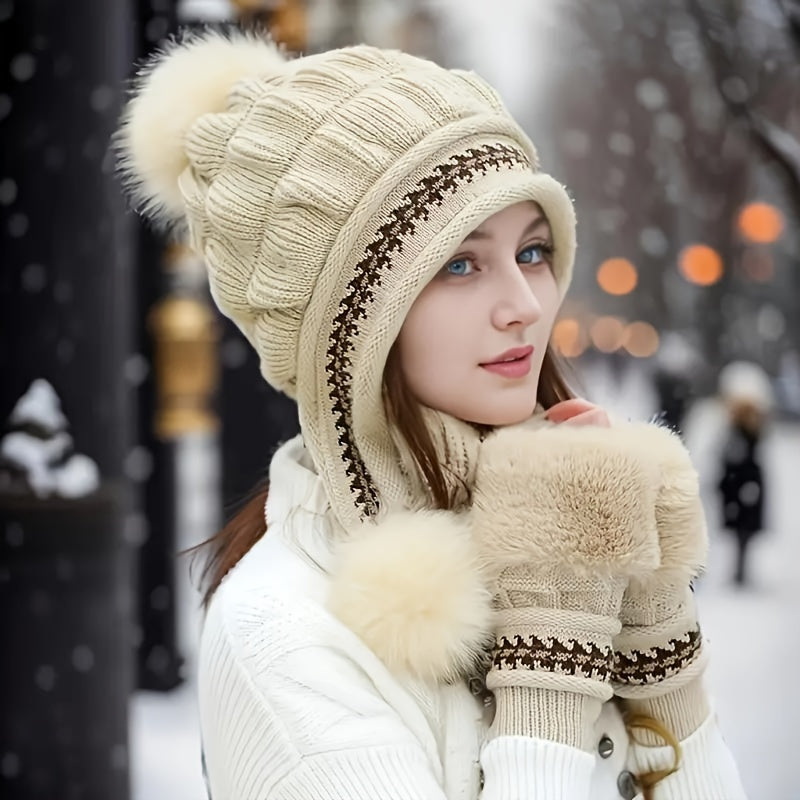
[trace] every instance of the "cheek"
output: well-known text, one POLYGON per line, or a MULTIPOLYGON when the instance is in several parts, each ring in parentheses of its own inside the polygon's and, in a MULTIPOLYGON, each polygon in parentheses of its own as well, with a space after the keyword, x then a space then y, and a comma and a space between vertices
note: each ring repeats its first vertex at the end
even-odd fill
POLYGON ((407 316, 398 338, 400 365, 407 384, 416 397, 427 404, 432 404, 440 393, 450 385, 455 373, 465 365, 469 358, 469 344, 461 327, 464 321, 463 304, 447 303, 422 295, 412 307, 407 316))
POLYGON ((558 313, 560 306, 560 300, 558 294, 558 289, 555 278, 552 272, 548 272, 534 281, 531 287, 542 309, 542 313, 540 322, 544 324, 539 327, 546 327, 548 337, 558 313))

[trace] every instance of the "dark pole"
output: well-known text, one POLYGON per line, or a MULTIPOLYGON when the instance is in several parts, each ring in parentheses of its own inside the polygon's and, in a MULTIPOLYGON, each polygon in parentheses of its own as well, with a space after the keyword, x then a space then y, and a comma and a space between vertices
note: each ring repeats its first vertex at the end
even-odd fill
MULTIPOLYGON (((152 322, 154 310, 171 291, 172 277, 168 268, 168 237, 142 221, 137 221, 138 249, 138 277, 134 302, 136 308, 135 335, 142 368, 142 377, 137 387, 138 413, 138 450, 143 456, 143 468, 136 477, 140 483, 143 517, 138 541, 136 611, 137 621, 136 688, 157 691, 167 691, 179 685, 184 679, 184 660, 177 643, 176 572, 177 540, 177 489, 175 477, 176 454, 173 439, 160 435, 157 427, 161 390, 158 365, 161 359, 162 347, 157 331, 152 322)), ((177 29, 176 0, 137 0, 136 59, 145 58, 177 29)))
POLYGON ((100 487, 81 497, 40 497, 8 483, 0 493, 0 608, 0 796, 23 800, 43 798, 123 800, 129 796, 127 706, 132 683, 131 614, 131 558, 124 534, 130 502, 124 481, 133 406, 125 377, 131 342, 132 233, 107 148, 122 105, 122 86, 133 58, 133 14, 130 2, 27 2, 3 3, 0 24, 0 365, 0 425, 34 379, 45 378, 58 393, 76 450, 92 459, 99 467, 100 487))

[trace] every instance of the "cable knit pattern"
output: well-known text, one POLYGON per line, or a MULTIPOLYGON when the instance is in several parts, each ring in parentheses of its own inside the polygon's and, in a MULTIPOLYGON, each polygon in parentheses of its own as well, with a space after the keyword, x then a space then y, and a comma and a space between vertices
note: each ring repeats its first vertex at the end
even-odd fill
POLYGON ((207 265, 212 295, 222 311, 238 325, 258 353, 264 379, 298 400, 301 429, 340 523, 347 529, 396 505, 408 507, 417 501, 400 467, 402 460, 387 424, 382 401, 382 379, 386 358, 412 302, 469 232, 493 214, 518 201, 537 201, 548 218, 555 246, 553 268, 562 297, 570 281, 575 253, 575 214, 564 186, 540 172, 534 144, 508 113, 496 92, 475 74, 447 69, 406 54, 362 45, 288 60, 271 44, 254 38, 208 32, 170 47, 145 68, 127 110, 118 139, 122 168, 145 212, 186 222, 190 243, 207 265))

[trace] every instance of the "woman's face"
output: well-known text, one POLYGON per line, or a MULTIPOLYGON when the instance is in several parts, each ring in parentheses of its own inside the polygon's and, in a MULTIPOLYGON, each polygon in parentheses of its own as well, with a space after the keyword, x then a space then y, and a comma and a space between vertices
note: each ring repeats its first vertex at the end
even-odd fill
POLYGON ((550 227, 539 205, 529 201, 514 204, 488 218, 461 243, 460 247, 418 296, 407 316, 397 340, 401 372, 411 392, 420 403, 469 422, 495 426, 513 424, 529 418, 535 408, 541 366, 560 302, 552 267, 553 248, 550 227))

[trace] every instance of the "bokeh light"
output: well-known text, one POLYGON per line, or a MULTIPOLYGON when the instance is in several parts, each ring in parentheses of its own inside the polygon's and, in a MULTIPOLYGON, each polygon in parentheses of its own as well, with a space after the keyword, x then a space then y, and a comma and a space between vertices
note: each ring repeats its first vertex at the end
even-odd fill
POLYGON ((602 289, 609 294, 618 296, 629 294, 637 286, 638 276, 636 268, 629 260, 623 258, 611 258, 604 261, 597 270, 597 282, 602 289))
POLYGON ((779 209, 767 203, 755 202, 744 206, 739 214, 737 222, 738 229, 742 236, 752 242, 759 243, 771 243, 780 238, 784 229, 784 218, 779 209))
POLYGON ((687 281, 702 286, 709 286, 719 281, 723 273, 723 264, 721 256, 716 250, 709 246, 701 244, 695 244, 686 247, 681 252, 679 258, 679 267, 680 271, 687 281))
POLYGON ((586 334, 578 320, 571 318, 565 318, 557 321, 553 329, 552 340, 554 345, 558 352, 565 357, 571 358, 579 356, 584 352, 588 344, 586 334))
POLYGON ((606 353, 611 353, 616 351, 622 346, 624 337, 625 327, 621 320, 612 316, 603 316, 597 318, 592 324, 590 330, 590 336, 592 343, 597 350, 606 353))
POLYGON ((636 321, 626 326, 624 332, 623 341, 623 345, 626 351, 634 357, 645 358, 652 356, 658 351, 660 344, 660 337, 658 332, 652 324, 642 321, 636 321))

